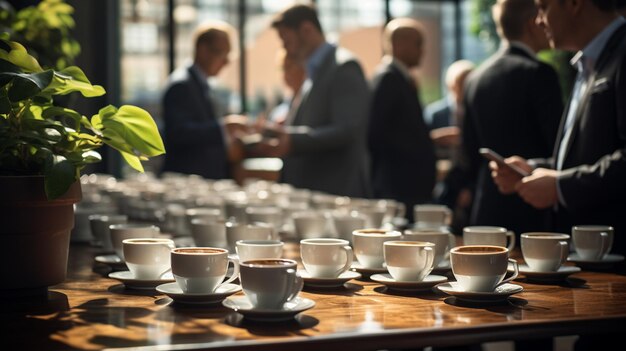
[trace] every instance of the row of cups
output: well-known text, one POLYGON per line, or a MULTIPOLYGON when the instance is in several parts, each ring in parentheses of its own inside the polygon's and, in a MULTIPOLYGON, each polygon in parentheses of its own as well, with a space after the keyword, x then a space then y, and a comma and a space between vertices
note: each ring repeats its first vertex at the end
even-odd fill
POLYGON ((124 239, 123 244, 124 254, 128 268, 136 279, 158 279, 170 270, 181 290, 186 294, 204 294, 211 293, 239 278, 243 291, 255 308, 264 309, 280 309, 286 302, 295 298, 301 290, 303 286, 302 278, 297 274, 297 261, 277 258, 263 258, 242 261, 230 256, 227 249, 211 247, 197 247, 175 248, 172 239, 144 238, 124 239), (229 263, 233 265, 233 273, 226 279, 229 263))

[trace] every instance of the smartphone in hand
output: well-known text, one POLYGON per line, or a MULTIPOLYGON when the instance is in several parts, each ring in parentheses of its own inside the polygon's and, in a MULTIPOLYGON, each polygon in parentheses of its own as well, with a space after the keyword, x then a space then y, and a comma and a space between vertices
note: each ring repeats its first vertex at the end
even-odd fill
POLYGON ((530 173, 513 164, 508 164, 505 162, 503 157, 494 151, 488 148, 480 148, 479 153, 484 157, 489 160, 494 161, 501 167, 507 167, 513 171, 521 177, 525 177, 531 174, 530 173))

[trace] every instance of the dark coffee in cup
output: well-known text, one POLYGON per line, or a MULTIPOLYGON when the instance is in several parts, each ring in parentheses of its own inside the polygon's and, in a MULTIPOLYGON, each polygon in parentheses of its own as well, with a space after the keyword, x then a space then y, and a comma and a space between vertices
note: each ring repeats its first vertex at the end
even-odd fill
POLYGON ((178 248, 180 249, 175 249, 174 252, 180 254, 209 254, 222 253, 227 251, 223 249, 211 248, 178 248))
POLYGON ((262 260, 250 260, 243 262, 242 263, 251 267, 270 266, 289 266, 294 264, 294 262, 289 260, 275 259, 264 259, 262 260))

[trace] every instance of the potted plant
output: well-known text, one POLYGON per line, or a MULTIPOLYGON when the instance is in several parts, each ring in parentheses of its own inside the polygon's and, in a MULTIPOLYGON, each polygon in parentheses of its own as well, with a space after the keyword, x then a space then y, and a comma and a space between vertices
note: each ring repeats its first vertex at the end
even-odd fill
POLYGON ((91 84, 80 68, 71 65, 61 70, 42 69, 37 60, 19 43, 7 40, 8 36, 0 34, 0 224, 0 243, 6 251, 0 257, 0 265, 5 283, 0 289, 1 295, 23 294, 25 289, 36 294, 46 292, 48 286, 62 282, 66 275, 70 233, 74 223, 73 206, 81 197, 79 177, 83 166, 102 160, 96 149, 106 144, 119 151, 127 163, 136 170, 143 172, 142 161, 165 152, 163 143, 154 120, 148 112, 138 107, 128 105, 117 108, 111 105, 104 107, 95 115, 89 118, 72 109, 55 105, 54 98, 77 92, 86 97, 102 96, 106 91, 100 86, 91 84))

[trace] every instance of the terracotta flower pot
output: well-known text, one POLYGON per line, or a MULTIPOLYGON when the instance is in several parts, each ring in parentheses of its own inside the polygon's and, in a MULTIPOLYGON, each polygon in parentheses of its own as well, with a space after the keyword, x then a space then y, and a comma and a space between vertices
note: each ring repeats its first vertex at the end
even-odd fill
POLYGON ((74 224, 74 204, 81 200, 81 187, 79 182, 74 183, 65 195, 53 200, 48 200, 45 194, 43 176, 0 176, 0 247, 3 251, 0 255, 0 268, 2 279, 0 290, 1 296, 42 294, 47 292, 47 287, 63 282, 66 277, 70 234, 74 224))

